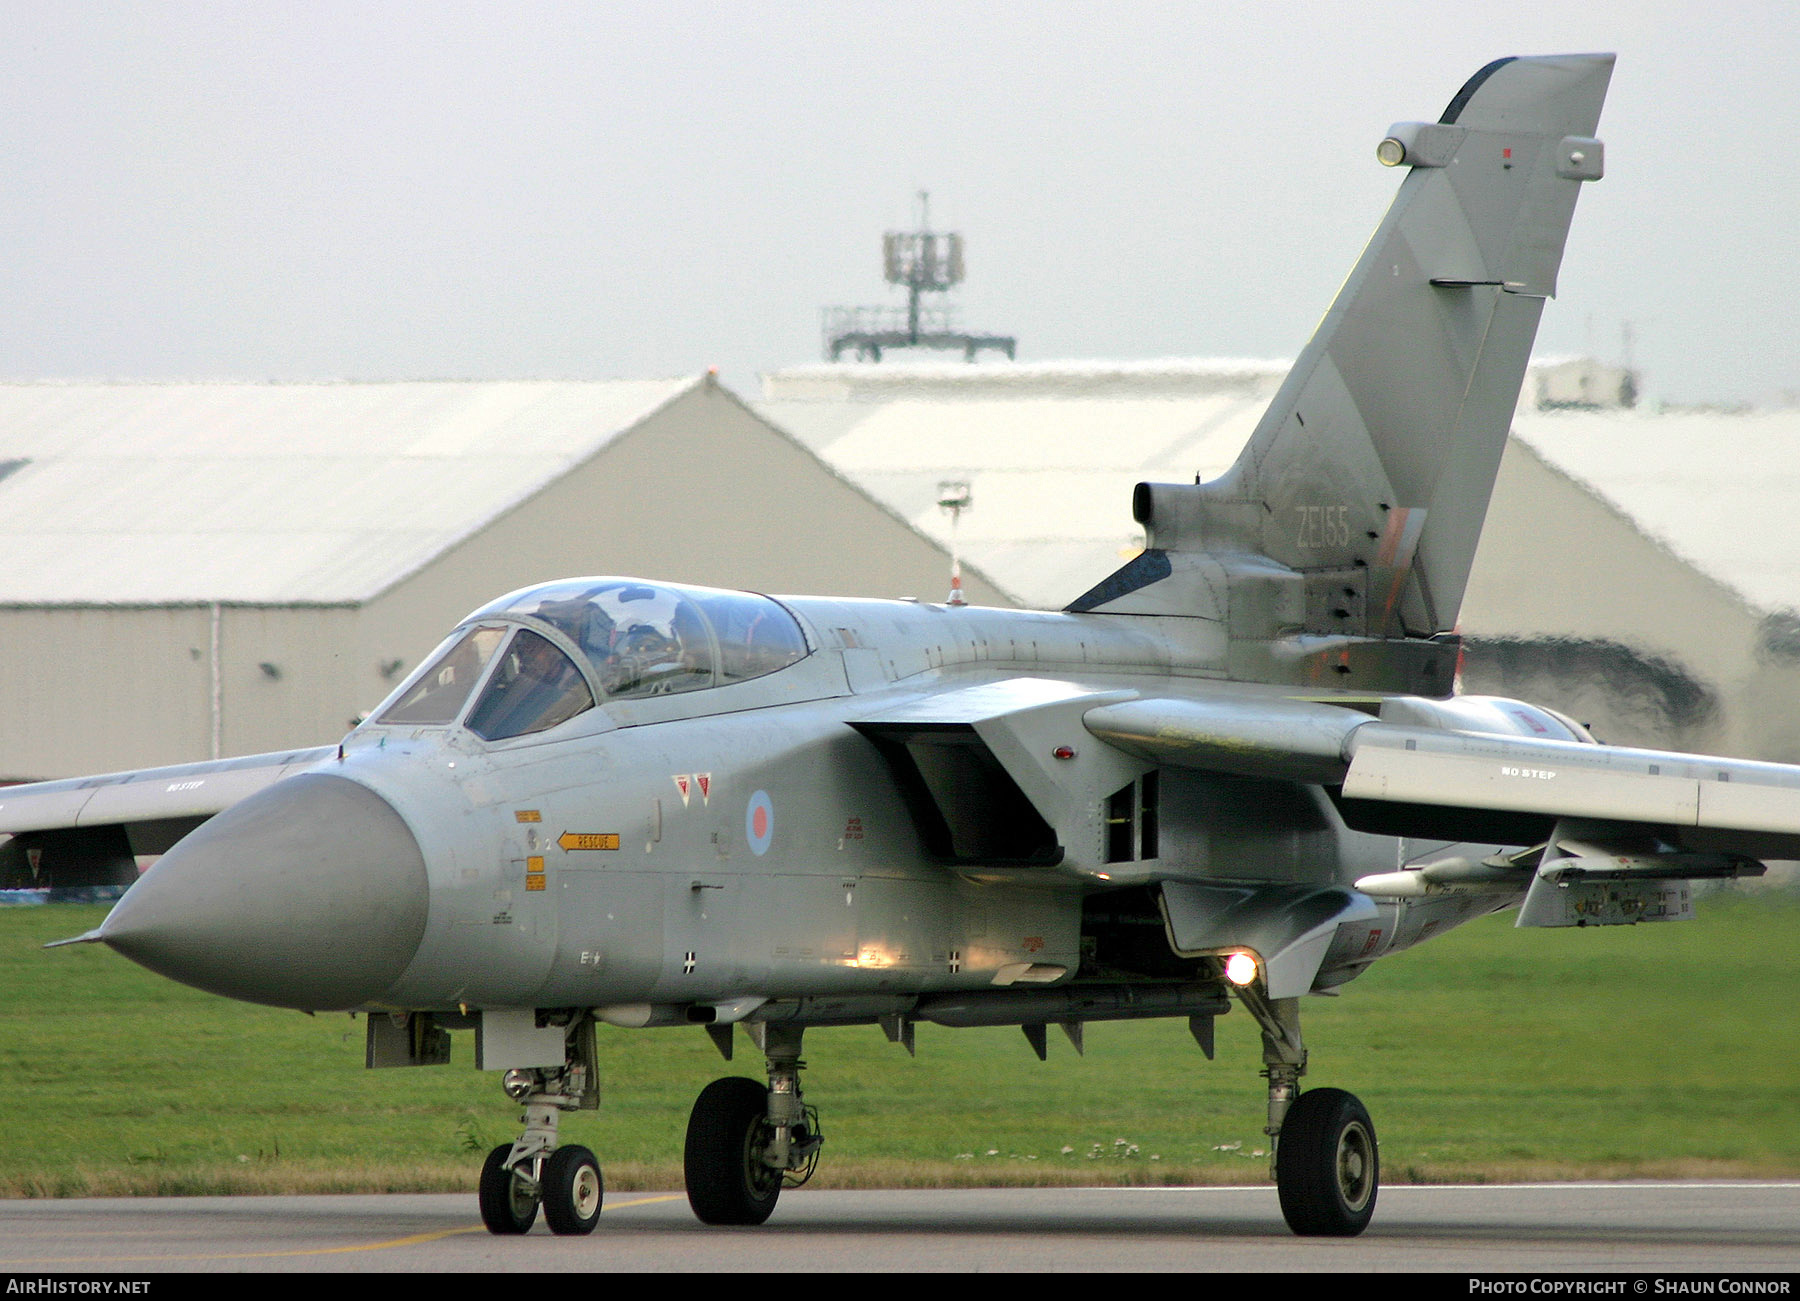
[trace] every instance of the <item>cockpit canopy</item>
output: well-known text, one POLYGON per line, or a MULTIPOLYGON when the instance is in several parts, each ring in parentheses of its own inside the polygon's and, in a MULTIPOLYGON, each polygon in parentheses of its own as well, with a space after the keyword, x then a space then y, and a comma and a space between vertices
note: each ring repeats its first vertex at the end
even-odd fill
POLYGON ((705 689, 760 677, 799 661, 809 651, 799 623, 779 602, 756 594, 610 578, 586 578, 521 589, 477 611, 377 718, 379 724, 426 725, 455 723, 478 685, 481 689, 463 722, 472 731, 490 741, 547 730, 604 700, 632 699, 705 689))

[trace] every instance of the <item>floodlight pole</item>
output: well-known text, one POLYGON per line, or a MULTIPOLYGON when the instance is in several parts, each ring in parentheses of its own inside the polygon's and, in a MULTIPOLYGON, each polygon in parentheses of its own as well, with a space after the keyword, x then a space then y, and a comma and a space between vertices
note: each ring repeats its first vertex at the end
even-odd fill
POLYGON ((947 512, 951 519, 951 586, 945 605, 959 607, 967 604, 962 589, 958 529, 961 513, 970 507, 972 498, 968 481, 942 481, 939 485, 939 507, 947 512))

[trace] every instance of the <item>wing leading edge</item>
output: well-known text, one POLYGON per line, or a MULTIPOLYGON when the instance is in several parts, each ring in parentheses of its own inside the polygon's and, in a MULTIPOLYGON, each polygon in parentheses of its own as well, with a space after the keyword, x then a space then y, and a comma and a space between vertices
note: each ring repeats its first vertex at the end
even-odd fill
POLYGON ((308 769, 336 755, 336 748, 328 746, 0 788, 0 837, 11 836, 0 845, 0 886, 59 886, 129 885, 136 877, 135 856, 160 854, 207 819, 285 776, 308 769))

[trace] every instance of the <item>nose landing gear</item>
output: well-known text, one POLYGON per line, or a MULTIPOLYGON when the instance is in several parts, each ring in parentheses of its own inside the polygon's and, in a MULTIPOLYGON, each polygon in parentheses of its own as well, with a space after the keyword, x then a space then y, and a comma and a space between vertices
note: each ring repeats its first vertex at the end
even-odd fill
POLYGON ((526 1234, 534 1225, 540 1207, 553 1234, 581 1235, 593 1232, 601 1213, 605 1188, 599 1164, 591 1150, 579 1145, 558 1146, 557 1135, 562 1111, 598 1107, 598 1087, 594 1069, 593 1022, 584 1018, 568 1028, 568 1055, 562 1067, 507 1070, 501 1083, 510 1097, 523 1105, 524 1132, 516 1142, 493 1147, 484 1163, 477 1192, 481 1216, 488 1232, 502 1236, 526 1234))

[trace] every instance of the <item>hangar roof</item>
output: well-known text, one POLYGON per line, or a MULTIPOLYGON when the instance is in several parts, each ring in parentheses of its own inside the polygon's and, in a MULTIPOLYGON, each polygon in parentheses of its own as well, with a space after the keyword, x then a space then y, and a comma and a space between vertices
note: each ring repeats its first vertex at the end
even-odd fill
POLYGON ((529 497, 706 379, 650 381, 267 384, 239 383, 0 383, 0 604, 346 604, 368 600, 529 497))
MULTIPOLYGON (((949 545, 950 519, 936 506, 940 481, 969 480, 973 502, 959 523, 962 554, 1024 605, 1058 608, 1103 578, 1141 547, 1142 531, 1130 514, 1131 488, 1141 480, 1178 482, 1213 477, 1229 468, 1289 366, 1286 361, 1175 360, 1136 363, 816 364, 767 374, 758 409, 935 541, 949 545)), ((1654 413, 1623 409, 1542 411, 1521 408, 1513 435, 1678 557, 1767 611, 1800 605, 1800 409, 1755 413, 1654 413)), ((1543 392, 1568 358, 1535 362, 1527 393, 1543 392)))
POLYGON ((1171 361, 1126 363, 948 364, 819 364, 764 375, 764 399, 753 406, 939 545, 950 546, 950 517, 937 506, 940 482, 958 478, 971 483, 972 503, 957 525, 961 554, 1024 605, 1058 609, 1114 570, 1142 546, 1142 529, 1131 516, 1132 487, 1141 480, 1191 481, 1196 472, 1215 473, 1231 464, 1289 367, 1285 361, 1171 361))

